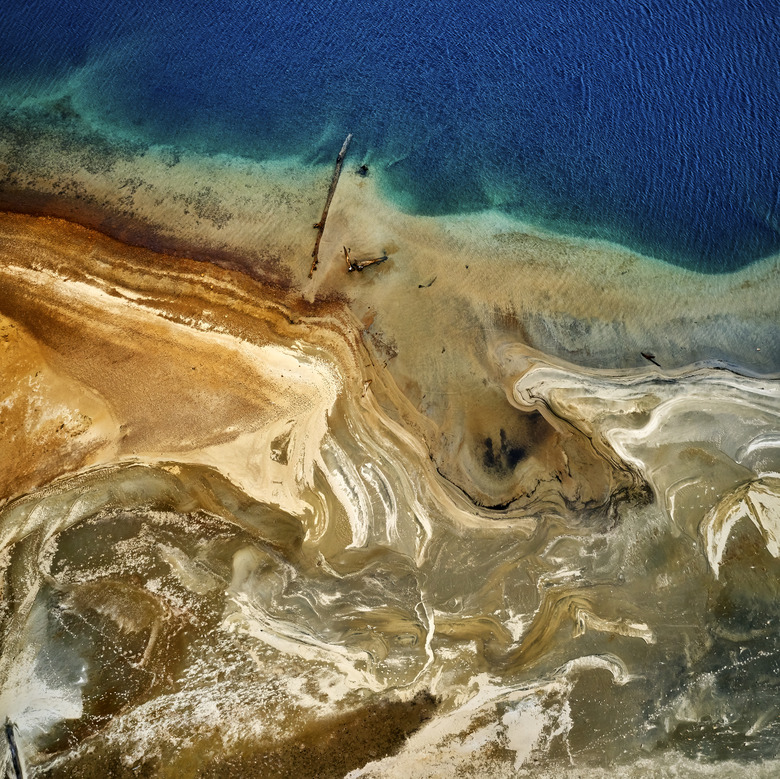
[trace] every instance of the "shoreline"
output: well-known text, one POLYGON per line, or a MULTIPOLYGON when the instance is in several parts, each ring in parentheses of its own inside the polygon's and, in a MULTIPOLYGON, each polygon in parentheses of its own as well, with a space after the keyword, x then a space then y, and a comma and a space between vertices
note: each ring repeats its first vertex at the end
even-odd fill
MULTIPOLYGON (((487 440, 498 441, 502 430, 517 441, 533 435, 534 423, 514 409, 504 390, 507 377, 495 354, 517 342, 557 360, 591 369, 654 369, 646 353, 666 372, 699 363, 725 362, 765 376, 780 371, 777 305, 780 282, 780 258, 767 259, 730 274, 707 275, 637 255, 609 244, 545 235, 496 211, 450 217, 420 217, 401 212, 382 196, 379 175, 357 176, 355 160, 347 158, 330 210, 318 270, 308 279, 315 233, 333 169, 330 162, 313 168, 293 159, 258 163, 226 156, 173 155, 170 148, 152 147, 139 154, 111 147, 97 151, 67 144, 53 131, 33 142, 15 172, 0 162, 0 206, 18 201, 18 183, 25 181, 27 204, 62 216, 128 244, 237 271, 304 305, 335 300, 347 307, 375 369, 387 372, 408 403, 429 422, 424 438, 443 475, 455 484, 470 484, 476 468, 475 453, 487 440), (350 247, 355 261, 387 254, 389 260, 359 273, 346 273, 343 246, 350 247)), ((490 479, 468 491, 471 498, 485 505, 502 505, 516 497, 514 484, 490 479)))
MULTIPOLYGON (((337 301, 347 307, 375 369, 386 371, 411 406, 431 423, 425 441, 444 476, 457 485, 471 481, 473 452, 486 440, 498 441, 501 429, 520 440, 530 434, 529 421, 513 408, 504 391, 506 376, 495 354, 517 342, 557 360, 591 369, 653 369, 644 352, 667 372, 698 363, 724 362, 764 376, 780 371, 777 301, 780 284, 780 257, 764 260, 729 274, 704 274, 640 256, 610 244, 545 234, 496 211, 447 217, 422 217, 401 212, 382 195, 381 177, 372 170, 367 177, 357 176, 357 161, 348 157, 333 199, 322 241, 319 268, 307 279, 316 234, 312 227, 320 216, 333 169, 330 162, 314 167, 293 159, 261 163, 222 155, 174 154, 170 148, 151 147, 140 153, 111 148, 94 151, 66 143, 54 130, 33 142, 15 172, 0 164, 0 205, 13 205, 66 218, 128 244, 237 271, 302 304, 337 301), (359 273, 346 273, 342 246, 350 247, 355 261, 387 254, 389 260, 359 273), (22 180, 27 195, 18 198, 22 180)), ((469 495, 487 505, 502 504, 514 497, 509 487, 485 483, 469 495)))
MULTIPOLYGON (((78 84, 65 77, 34 93, 9 85, 7 96, 0 98, 0 147, 8 143, 31 147, 36 145, 59 144, 66 155, 81 156, 85 167, 110 169, 112 156, 127 160, 159 155, 168 167, 175 167, 182 158, 220 159, 222 164, 268 168, 295 164, 299 171, 330 168, 344 134, 326 125, 316 139, 283 151, 273 146, 267 148, 249 138, 237 144, 233 135, 220 138, 192 136, 181 146, 145 132, 142 121, 134 126, 109 121, 80 93, 78 84)), ((495 212, 524 231, 547 240, 556 240, 640 257, 709 276, 728 275, 778 256, 758 253, 745 265, 734 268, 735 255, 722 256, 720 265, 706 255, 681 256, 662 241, 654 243, 647 236, 632 242, 630 228, 611 225, 609 219, 599 224, 552 216, 544 205, 525 211, 514 202, 523 198, 523 192, 502 196, 501 177, 485 185, 486 200, 472 203, 473 209, 462 212, 427 210, 424 202, 417 213, 413 210, 416 196, 393 166, 400 160, 395 154, 383 158, 371 145, 359 149, 360 159, 353 158, 355 169, 362 163, 369 163, 381 175, 380 197, 393 209, 406 216, 449 220, 495 212)), ((426 187, 424 178, 413 176, 418 186, 426 187)), ((666 225, 661 223, 658 234, 666 234, 666 225)), ((533 181, 527 184, 533 192, 533 181)), ((677 244, 685 242, 680 235, 677 244)))
MULTIPOLYGON (((186 658, 204 684, 128 700, 103 729, 54 753, 58 768, 99 764, 107 750, 153 760, 157 731, 137 727, 156 712, 193 755, 250 723, 265 709, 242 693, 264 679, 295 678, 284 712, 275 693, 264 721, 292 727, 294 749, 329 723, 312 717, 312 689, 331 714, 362 717, 397 692, 425 694, 432 725, 409 713, 416 736, 394 756, 359 743, 350 749, 373 758, 354 775, 396 775, 415 765, 513 765, 553 753, 542 732, 561 733, 587 761, 593 720, 617 701, 626 710, 614 748, 628 755, 675 733, 676 720, 636 739, 633 721, 667 721, 668 711, 647 708, 665 694, 686 703, 679 668, 703 676, 727 643, 713 646, 710 602, 715 586, 695 540, 706 501, 727 507, 732 483, 741 484, 775 447, 764 407, 777 402, 774 385, 737 378, 726 391, 682 369, 693 362, 747 358, 746 372, 778 370, 777 258, 726 277, 696 274, 611 247, 543 235, 496 212, 436 218, 404 214, 382 197, 376 178, 345 173, 334 194, 318 271, 306 278, 330 169, 190 155, 173 162, 154 150, 92 170, 78 166, 74 157, 43 159, 37 190, 54 205, 125 231, 123 240, 73 221, 0 212, 0 353, 5 354, 4 483, 7 561, 33 559, 79 596, 79 614, 106 603, 173 603, 186 591, 193 614, 215 615, 186 658), (106 588, 101 560, 89 558, 85 585, 51 563, 48 548, 80 548, 79 538, 94 539, 97 553, 147 575, 123 590, 106 588), (247 668, 232 697, 202 669, 247 668), (218 702, 229 723, 223 732, 197 717, 202 700, 218 702), (341 252, 345 245, 355 261, 387 252, 387 262, 348 274, 341 252), (128 533, 106 543, 89 522, 105 517, 128 533), (494 756, 483 748, 504 738, 514 754, 494 756), (130 241, 178 247, 169 255, 130 245, 130 241), (227 652, 211 654, 218 628, 227 652), (297 681, 324 679, 333 685, 308 688, 297 681), (758 451, 745 465, 733 452, 758 451), (94 601, 99 586, 114 600, 94 601)), ((21 652, 32 618, 17 608, 18 650, 7 653, 16 677, 37 680, 21 652)), ((773 562, 732 550, 716 562, 740 571, 773 562)), ((265 760, 279 740, 260 730, 245 742, 265 760)), ((150 639, 142 653, 167 670, 172 653, 150 639)), ((13 584, 14 592, 46 592, 41 577, 13 584)), ((773 696, 758 698, 749 725, 773 696)))
MULTIPOLYGON (((67 157, 78 158, 84 168, 111 174, 116 163, 145 161, 161 164, 170 171, 183 161, 201 163, 204 170, 254 168, 272 174, 275 170, 283 179, 295 168, 295 178, 317 178, 331 168, 341 136, 332 138, 332 147, 320 145, 305 155, 297 154, 266 157, 245 156, 240 152, 189 149, 171 144, 161 144, 134 135, 125 128, 109 124, 78 103, 78 95, 66 81, 54 84, 38 95, 0 98, 0 147, 21 149, 27 156, 35 146, 35 165, 52 167, 52 160, 43 160, 51 150, 60 152, 60 159, 53 164, 66 175, 69 167, 67 157)), ((569 233, 530 215, 508 214, 498 206, 437 215, 413 212, 403 207, 404 193, 394 193, 390 173, 385 174, 369 148, 360 159, 351 158, 346 168, 358 169, 360 161, 378 165, 379 174, 373 167, 371 179, 379 178, 378 196, 392 209, 405 217, 448 221, 473 218, 492 213, 522 231, 540 238, 615 253, 629 255, 677 269, 707 276, 733 275, 757 264, 779 259, 780 254, 759 257, 736 269, 704 271, 691 267, 696 264, 692 259, 688 264, 665 259, 611 239, 589 237, 584 233, 588 228, 572 223, 569 233)), ((67 196, 62 190, 58 196, 67 196)))

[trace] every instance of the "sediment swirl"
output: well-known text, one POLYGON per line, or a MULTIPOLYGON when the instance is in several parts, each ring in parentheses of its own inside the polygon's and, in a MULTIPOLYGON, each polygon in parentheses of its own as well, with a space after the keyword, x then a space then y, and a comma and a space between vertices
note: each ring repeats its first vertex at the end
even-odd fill
POLYGON ((542 754, 552 767, 628 760, 626 771, 641 771, 640 750, 654 750, 662 763, 717 751, 719 740, 738 733, 744 754, 773 758, 775 689, 765 675, 780 654, 775 638, 778 531, 780 407, 777 378, 743 375, 725 365, 703 365, 672 372, 653 367, 609 372, 577 366, 496 337, 482 357, 492 369, 491 399, 456 445, 451 435, 458 411, 444 406, 427 414, 380 362, 353 304, 333 294, 311 300, 229 269, 133 248, 65 221, 6 215, 0 221, 0 307, 4 372, 0 545, 4 598, 0 679, 2 711, 14 721, 28 768, 39 777, 141 769, 163 776, 214 775, 227 769, 275 775, 427 776, 443 767, 512 777, 542 754), (500 432, 488 440, 479 432, 498 421, 500 432), (740 666, 723 661, 739 648, 740 666))

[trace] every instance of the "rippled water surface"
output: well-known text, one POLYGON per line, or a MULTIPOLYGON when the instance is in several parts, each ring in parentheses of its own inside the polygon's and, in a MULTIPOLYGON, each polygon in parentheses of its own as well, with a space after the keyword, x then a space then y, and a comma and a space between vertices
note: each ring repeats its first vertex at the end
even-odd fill
POLYGON ((778 21, 774 8, 764 2, 716 3, 531 2, 357 3, 350 0, 260 4, 243 0, 170 7, 156 3, 52 3, 41 0, 9 8, 0 24, 5 66, 0 76, 14 109, 23 106, 46 125, 83 115, 115 135, 143 144, 158 143, 259 158, 301 154, 308 162, 325 160, 348 131, 355 133, 355 152, 384 171, 385 191, 411 211, 428 214, 457 213, 493 207, 556 231, 612 240, 649 255, 710 272, 734 269, 778 251, 779 108, 777 87, 778 21))

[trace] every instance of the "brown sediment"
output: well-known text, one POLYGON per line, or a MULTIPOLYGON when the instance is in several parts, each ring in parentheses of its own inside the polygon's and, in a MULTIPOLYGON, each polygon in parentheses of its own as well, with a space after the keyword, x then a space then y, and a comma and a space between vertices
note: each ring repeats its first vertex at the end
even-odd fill
POLYGON ((47 482, 63 472, 63 464, 68 468, 81 468, 110 443, 114 428, 110 411, 100 397, 76 380, 61 375, 50 367, 40 345, 20 324, 0 314, 0 353, 2 361, 0 376, 0 393, 7 404, 0 408, 0 455, 4 464, 0 481, 0 492, 4 497, 47 482))
MULTIPOLYGON (((16 386, 39 371, 37 386, 6 417, 3 451, 16 466, 4 472, 2 495, 18 494, 61 473, 118 457, 213 450, 272 423, 281 425, 288 403, 299 403, 300 397, 281 380, 262 373, 241 350, 240 342, 281 344, 323 341, 343 369, 353 370, 362 395, 367 387, 386 409, 423 436, 443 474, 479 505, 516 504, 515 508, 535 502, 541 493, 557 494, 559 485, 550 472, 550 459, 561 446, 560 433, 548 442, 550 427, 509 406, 494 390, 480 389, 480 412, 468 418, 466 443, 453 439, 454 427, 463 428, 465 393, 440 431, 399 392, 390 374, 360 344, 354 319, 345 303, 322 295, 311 304, 291 290, 262 284, 240 273, 131 246, 62 220, 8 214, 0 219, 0 273, 4 280, 0 311, 6 318, 8 331, 7 355, 14 355, 2 379, 16 386), (501 442, 501 430, 511 431, 512 445, 501 442), (24 431, 37 424, 36 445, 24 431), (13 457, 33 446, 36 456, 13 457), (53 417, 41 408, 60 409, 53 417)), ((603 465, 572 439, 568 467, 561 470, 574 486, 582 474, 570 470, 581 462, 594 478, 603 465)), ((607 498, 596 485, 613 483, 615 473, 591 479, 595 504, 607 498)), ((439 378, 431 374, 425 387, 434 399, 439 378)))
POLYGON ((314 718, 310 724, 289 738, 282 738, 271 743, 259 743, 255 740, 238 741, 227 750, 222 750, 217 727, 213 743, 197 741, 194 745, 165 760, 153 755, 130 765, 120 747, 101 754, 88 753, 79 755, 53 769, 42 768, 37 775, 46 777, 77 776, 87 779, 102 777, 180 777, 184 779, 223 777, 227 775, 281 779, 288 777, 338 779, 370 762, 397 753, 409 736, 435 715, 438 701, 429 693, 421 692, 408 701, 385 700, 330 718, 314 718))
POLYGON ((77 199, 35 190, 4 192, 0 189, 0 212, 48 218, 56 218, 89 228, 130 246, 147 249, 155 253, 207 262, 226 269, 240 272, 264 284, 282 289, 290 288, 292 277, 279 256, 270 249, 259 247, 251 254, 228 247, 224 248, 178 234, 164 234, 159 227, 134 211, 119 212, 106 202, 100 203, 97 197, 86 193, 77 199))
POLYGON ((2 380, 11 396, 17 387, 21 394, 13 408, 3 409, 2 456, 11 466, 3 472, 3 494, 7 497, 86 464, 145 451, 179 451, 227 442, 268 422, 268 414, 284 413, 284 381, 261 373, 240 351, 240 340, 227 343, 204 333, 237 332, 256 343, 293 342, 307 330, 306 320, 315 312, 325 318, 340 308, 324 301, 314 306, 298 299, 288 308, 278 290, 260 286, 246 276, 204 264, 130 247, 76 225, 58 220, 6 215, 2 220, 0 274, 3 278, 0 311, 5 318, 2 345, 6 359, 2 380), (30 436, 31 426, 37 426, 37 435, 30 436))

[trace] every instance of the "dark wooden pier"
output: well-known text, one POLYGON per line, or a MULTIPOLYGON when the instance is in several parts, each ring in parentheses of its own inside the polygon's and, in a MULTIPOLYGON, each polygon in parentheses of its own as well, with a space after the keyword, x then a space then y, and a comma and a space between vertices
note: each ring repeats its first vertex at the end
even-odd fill
POLYGON ((344 159, 346 155, 349 144, 352 138, 351 132, 346 138, 337 157, 336 163, 324 208, 319 222, 314 225, 318 232, 312 254, 313 259, 309 274, 309 278, 311 278, 318 265, 319 259, 319 250, 320 244, 324 230, 329 209, 339 178, 344 159))

